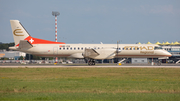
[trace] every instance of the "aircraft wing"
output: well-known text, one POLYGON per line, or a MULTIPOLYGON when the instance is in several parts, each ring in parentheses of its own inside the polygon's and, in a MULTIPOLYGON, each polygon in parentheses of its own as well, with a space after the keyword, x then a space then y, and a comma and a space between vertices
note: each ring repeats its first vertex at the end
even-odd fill
POLYGON ((30 48, 34 46, 26 40, 20 40, 19 47, 20 48, 30 48))
POLYGON ((100 54, 93 49, 85 49, 83 56, 86 57, 94 57, 99 55, 100 54))
POLYGON ((86 58, 99 59, 110 59, 114 58, 114 57, 116 54, 116 49, 110 48, 106 49, 96 49, 98 50, 92 49, 85 49, 84 54, 83 52, 83 56, 86 58))

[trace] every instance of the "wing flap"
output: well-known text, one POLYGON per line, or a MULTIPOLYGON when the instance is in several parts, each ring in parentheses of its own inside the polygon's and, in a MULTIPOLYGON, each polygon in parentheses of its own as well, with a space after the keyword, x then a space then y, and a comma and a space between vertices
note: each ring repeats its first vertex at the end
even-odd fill
POLYGON ((86 57, 94 57, 99 55, 99 53, 93 49, 85 49, 83 56, 86 57))

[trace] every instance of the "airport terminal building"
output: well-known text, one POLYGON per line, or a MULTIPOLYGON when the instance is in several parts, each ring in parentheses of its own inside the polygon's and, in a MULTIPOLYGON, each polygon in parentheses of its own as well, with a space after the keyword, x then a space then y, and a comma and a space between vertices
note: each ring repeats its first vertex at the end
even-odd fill
POLYGON ((13 60, 18 60, 18 58, 22 56, 25 57, 26 55, 26 53, 18 51, 7 51, 4 49, 5 50, 0 50, 0 59, 3 58, 7 58, 13 60))

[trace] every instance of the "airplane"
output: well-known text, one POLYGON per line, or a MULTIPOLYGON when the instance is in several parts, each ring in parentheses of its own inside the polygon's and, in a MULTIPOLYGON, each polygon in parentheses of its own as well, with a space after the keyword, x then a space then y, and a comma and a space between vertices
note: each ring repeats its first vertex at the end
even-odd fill
POLYGON ((153 44, 102 44, 104 43, 98 44, 67 44, 63 42, 58 42, 45 40, 37 38, 32 37, 18 20, 10 20, 12 31, 13 36, 14 38, 15 46, 11 47, 9 47, 9 49, 24 52, 30 54, 36 55, 42 57, 61 57, 76 58, 80 58, 88 60, 88 62, 87 60, 88 65, 95 65, 95 60, 100 60, 118 58, 164 58, 171 57, 171 54, 167 51, 162 49, 159 45, 153 44))

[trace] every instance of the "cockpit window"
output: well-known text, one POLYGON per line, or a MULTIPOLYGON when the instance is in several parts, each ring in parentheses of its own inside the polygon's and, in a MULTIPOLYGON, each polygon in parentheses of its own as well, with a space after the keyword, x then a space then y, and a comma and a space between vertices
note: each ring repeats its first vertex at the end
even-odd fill
POLYGON ((160 47, 157 46, 153 48, 155 49, 153 50, 162 49, 163 49, 163 48, 159 46, 160 47))

